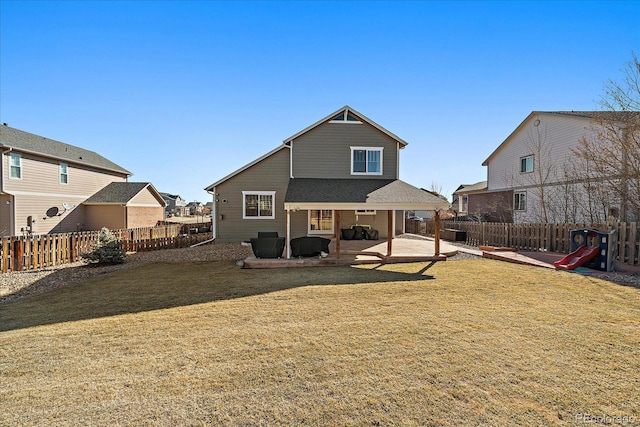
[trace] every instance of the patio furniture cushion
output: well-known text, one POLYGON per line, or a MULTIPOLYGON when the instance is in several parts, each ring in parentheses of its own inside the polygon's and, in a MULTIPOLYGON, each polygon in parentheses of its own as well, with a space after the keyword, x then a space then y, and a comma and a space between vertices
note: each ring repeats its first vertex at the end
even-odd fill
POLYGON ((329 253, 329 247, 330 239, 327 239, 319 237, 299 237, 291 240, 291 255, 294 257, 309 257, 321 255, 321 252, 329 253))
POLYGON ((285 237, 261 237, 259 238, 251 238, 250 243, 251 241, 252 250, 256 258, 281 258, 285 245, 285 237))

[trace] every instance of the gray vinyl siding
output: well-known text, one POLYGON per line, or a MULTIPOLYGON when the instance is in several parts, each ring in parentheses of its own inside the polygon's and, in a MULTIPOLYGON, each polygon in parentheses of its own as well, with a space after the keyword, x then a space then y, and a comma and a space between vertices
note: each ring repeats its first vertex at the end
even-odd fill
POLYGON ((284 208, 284 202, 289 180, 289 150, 285 148, 275 153, 220 184, 215 188, 216 194, 214 198, 216 217, 216 241, 221 243, 246 241, 257 236, 258 231, 277 231, 281 237, 286 235, 286 214, 284 208), (275 219, 243 219, 243 191, 275 191, 275 219))
POLYGON ((296 212, 291 212, 291 217, 290 222, 291 228, 290 230, 291 234, 291 238, 303 237, 308 235, 308 211, 303 210, 296 212))
POLYGON ((398 163, 398 142, 366 123, 359 124, 331 123, 327 122, 309 131, 293 141, 293 178, 351 178, 362 179, 375 178, 398 179, 397 167, 398 163), (383 147, 383 175, 351 175, 351 146, 370 147, 383 147))

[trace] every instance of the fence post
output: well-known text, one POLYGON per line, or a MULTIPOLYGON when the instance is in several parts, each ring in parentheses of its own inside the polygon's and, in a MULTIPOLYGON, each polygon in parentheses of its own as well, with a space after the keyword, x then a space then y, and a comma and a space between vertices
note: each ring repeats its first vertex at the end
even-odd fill
POLYGON ((12 271, 22 271, 24 266, 24 242, 20 239, 14 239, 13 262, 12 271))

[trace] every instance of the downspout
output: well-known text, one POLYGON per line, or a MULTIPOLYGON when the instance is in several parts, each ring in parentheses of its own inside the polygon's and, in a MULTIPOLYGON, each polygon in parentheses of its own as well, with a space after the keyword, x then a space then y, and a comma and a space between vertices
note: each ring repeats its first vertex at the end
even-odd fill
POLYGON ((213 242, 215 241, 217 232, 217 210, 215 186, 212 191, 207 190, 207 194, 208 193, 212 195, 212 203, 211 220, 212 238, 195 244, 189 247, 195 247, 213 242))
MULTIPOLYGON (((285 202, 286 222, 285 242, 286 250, 286 258, 289 259, 291 258, 291 253, 290 246, 291 240, 290 225, 291 217, 290 219, 291 212, 287 207, 285 202)), ((292 145, 293 141, 290 141, 288 147, 290 151, 290 179, 293 179, 293 160, 292 145)))

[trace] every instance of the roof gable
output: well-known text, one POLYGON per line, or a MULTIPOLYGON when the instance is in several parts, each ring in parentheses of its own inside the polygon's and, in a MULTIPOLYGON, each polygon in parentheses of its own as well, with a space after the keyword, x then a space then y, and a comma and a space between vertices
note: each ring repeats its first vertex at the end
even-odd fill
POLYGON ((489 156, 482 164, 484 166, 488 166, 488 164, 497 153, 503 148, 510 143, 514 136, 520 132, 525 127, 537 116, 558 116, 575 119, 576 120, 584 120, 591 121, 598 117, 603 117, 609 120, 618 120, 623 121, 626 119, 640 115, 640 112, 620 111, 542 111, 532 111, 518 126, 489 156))
POLYGON ((94 194, 83 202, 85 204, 126 204, 147 188, 158 201, 160 205, 164 206, 167 204, 150 182, 112 182, 105 187, 94 194))
POLYGON ((132 175, 132 173, 102 156, 92 151, 23 131, 4 125, 0 125, 0 146, 4 149, 11 149, 21 152, 35 154, 41 156, 61 160, 70 163, 87 166, 120 173, 128 176, 132 175))
POLYGON ((347 105, 339 109, 300 131, 299 132, 284 140, 284 144, 290 144, 295 139, 326 122, 340 122, 340 121, 357 123, 359 122, 366 123, 377 129, 399 143, 401 148, 409 144, 408 143, 394 134, 347 105))

